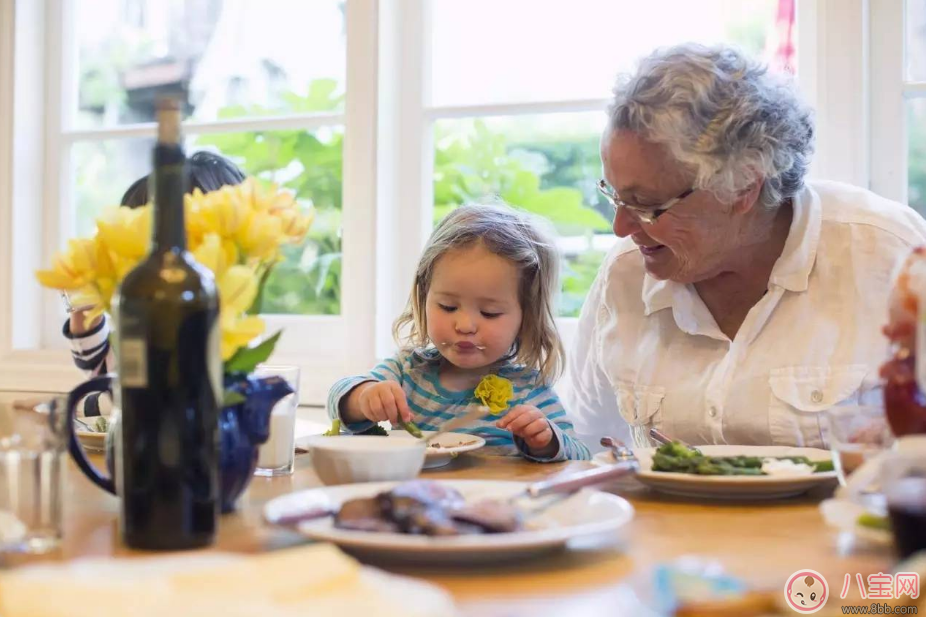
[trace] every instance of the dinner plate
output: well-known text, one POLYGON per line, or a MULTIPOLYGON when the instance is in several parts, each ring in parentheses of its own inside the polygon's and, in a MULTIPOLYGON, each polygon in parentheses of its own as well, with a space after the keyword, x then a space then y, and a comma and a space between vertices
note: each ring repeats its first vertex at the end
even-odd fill
MULTIPOLYGON (((652 458, 656 448, 634 448, 633 452, 640 462, 640 469, 636 477, 642 483, 660 492, 688 497, 736 500, 754 500, 777 499, 798 495, 819 486, 833 485, 836 481, 836 472, 822 472, 809 475, 712 476, 652 471, 652 458)), ((697 447, 707 456, 734 456, 775 457, 804 456, 813 461, 831 459, 829 451, 813 448, 770 446, 709 445, 697 447)), ((596 454, 592 461, 598 465, 613 464, 614 458, 609 451, 596 454)))
POLYGON ((91 451, 96 451, 100 452, 105 451, 105 443, 106 433, 80 430, 75 430, 76 436, 85 449, 91 451))
MULTIPOLYGON (((466 563, 497 562, 564 547, 573 539, 607 538, 612 542, 633 517, 634 511, 629 502, 619 496, 591 489, 583 489, 572 495, 542 498, 535 503, 523 498, 526 529, 517 532, 446 537, 434 537, 403 534, 355 531, 335 528, 332 516, 301 522, 297 527, 299 532, 314 540, 331 542, 350 552, 393 560, 455 564, 466 563)), ((335 486, 299 491, 274 499, 265 505, 264 516, 271 525, 304 511, 319 508, 337 510, 343 502, 353 498, 369 497, 394 488, 399 482, 380 482, 335 486)), ((459 491, 468 503, 486 499, 504 499, 523 492, 529 484, 523 482, 475 480, 439 481, 459 491)))
MULTIPOLYGON (((433 442, 429 443, 423 468, 427 469, 441 467, 448 464, 460 454, 476 450, 485 446, 485 439, 479 436, 462 433, 455 433, 451 432, 440 435, 433 442)), ((406 439, 417 439, 406 431, 402 430, 392 430, 389 438, 406 439)), ((425 437, 434 434, 434 431, 421 431, 425 437)))

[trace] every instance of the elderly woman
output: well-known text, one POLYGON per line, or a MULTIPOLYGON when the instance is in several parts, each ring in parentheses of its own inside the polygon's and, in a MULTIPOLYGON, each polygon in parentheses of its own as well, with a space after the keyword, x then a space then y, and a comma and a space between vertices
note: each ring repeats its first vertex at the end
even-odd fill
POLYGON ((910 208, 846 184, 806 181, 813 145, 813 118, 788 85, 733 49, 688 46, 659 51, 642 61, 635 75, 617 85, 601 145, 604 178, 598 185, 615 206, 614 232, 620 239, 604 261, 580 317, 577 348, 570 362, 569 406, 577 433, 592 445, 606 434, 636 445, 647 444, 651 427, 690 443, 822 445, 821 414, 829 407, 878 400, 878 366, 887 357, 887 342, 880 330, 886 318, 892 271, 913 246, 926 242, 926 223, 910 208))

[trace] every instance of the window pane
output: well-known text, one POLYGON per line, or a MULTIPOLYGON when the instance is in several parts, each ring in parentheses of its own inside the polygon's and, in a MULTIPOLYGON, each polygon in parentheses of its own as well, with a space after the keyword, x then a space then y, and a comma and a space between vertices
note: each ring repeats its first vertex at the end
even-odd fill
MULTIPOLYGON (((340 314, 341 250, 341 185, 343 126, 312 131, 295 131, 256 132, 204 135, 187 138, 187 154, 204 149, 215 151, 233 160, 246 173, 291 189, 301 203, 315 206, 316 216, 308 237, 301 246, 284 247, 284 260, 277 264, 265 287, 262 314, 340 314)), ((92 231, 94 218, 104 206, 118 204, 123 193, 134 180, 150 171, 151 141, 137 139, 75 144, 73 151, 73 164, 77 180, 75 201, 80 235, 87 235, 92 231)))
POLYGON ((223 117, 223 107, 252 106, 251 115, 263 115, 342 110, 346 55, 343 0, 126 0, 77 1, 76 39, 78 43, 78 100, 73 125, 81 129, 153 120, 153 107, 158 96, 176 92, 186 101, 188 116, 198 120, 213 120, 223 117))
POLYGON ((905 13, 906 31, 906 38, 905 45, 908 79, 915 81, 926 81, 926 0, 907 0, 905 13))
MULTIPOLYGON (((788 14, 778 24, 778 0, 650 0, 644 3, 633 0, 559 0, 541 3, 534 0, 466 0, 431 0, 432 30, 432 102, 435 106, 502 103, 607 97, 617 73, 631 69, 637 59, 658 46, 693 41, 704 43, 732 42, 752 53, 774 60, 779 50, 793 62, 793 45, 788 47, 788 14)), ((796 42, 796 33, 791 32, 790 43, 796 42)))
POLYGON ((74 145, 71 152, 75 183, 74 199, 76 214, 76 228, 78 236, 85 237, 93 233, 96 219, 105 207, 119 205, 125 192, 134 181, 150 172, 152 168, 152 150, 155 140, 150 137, 137 139, 109 140, 94 142, 79 142, 74 145))
POLYGON ((615 241, 611 228, 612 208, 597 193, 595 182, 600 175, 599 138, 606 120, 602 112, 438 121, 435 126, 434 223, 460 204, 475 201, 491 202, 499 199, 544 217, 554 225, 558 234, 557 242, 563 256, 562 286, 559 313, 564 316, 577 316, 605 252, 615 241))
POLYGON ((908 102, 908 180, 909 184, 908 195, 908 203, 926 217, 926 99, 917 99, 908 102))

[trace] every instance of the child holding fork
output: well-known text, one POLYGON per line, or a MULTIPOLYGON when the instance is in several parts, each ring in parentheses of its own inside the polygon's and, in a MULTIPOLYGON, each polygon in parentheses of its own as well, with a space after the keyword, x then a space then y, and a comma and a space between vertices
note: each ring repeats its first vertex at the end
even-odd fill
POLYGON ((469 205, 459 207, 442 220, 433 233, 420 259, 407 308, 394 324, 395 339, 405 348, 366 374, 342 379, 329 390, 328 413, 348 433, 364 432, 385 419, 396 425, 415 421, 424 430, 437 430, 443 423, 467 413, 473 405, 487 405, 491 410, 458 431, 483 436, 490 451, 542 462, 589 458, 588 448, 574 437, 572 425, 551 385, 562 369, 564 352, 554 324, 553 298, 557 289, 558 260, 554 246, 528 216, 505 206, 469 205))

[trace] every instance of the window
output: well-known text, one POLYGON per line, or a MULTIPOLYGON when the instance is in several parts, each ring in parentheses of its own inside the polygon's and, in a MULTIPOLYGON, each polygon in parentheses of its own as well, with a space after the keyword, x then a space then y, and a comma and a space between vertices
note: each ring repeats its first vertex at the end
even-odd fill
POLYGON ((286 185, 319 211, 307 245, 290 250, 271 282, 264 307, 271 329, 286 327, 275 361, 302 364, 304 402, 321 403, 334 378, 368 369, 376 357, 392 353, 390 325, 406 301, 420 250, 438 217, 465 201, 500 198, 546 217, 556 229, 564 259, 560 329, 568 337, 603 254, 612 246, 611 212, 593 188, 600 171, 598 141, 613 78, 655 46, 687 41, 735 43, 771 61, 777 70, 796 70, 803 92, 818 111, 817 175, 867 186, 926 211, 926 8, 924 0, 657 0, 558 0, 554 2, 471 0, 0 0, 0 83, 15 83, 15 89, 0 91, 0 247, 0 324, 0 389, 63 390, 78 380, 59 335, 63 314, 57 296, 39 289, 31 275, 67 237, 87 232, 100 207, 117 203, 128 184, 149 171, 153 101, 159 92, 179 91, 187 103, 185 129, 188 153, 207 148, 231 158, 250 174, 286 185))
MULTIPOLYGON (((47 108, 45 125, 13 126, 12 149, 29 155, 11 162, 12 176, 29 178, 13 188, 13 219, 20 218, 21 244, 36 248, 18 252, 13 285, 33 295, 13 305, 9 342, 3 345, 4 357, 50 359, 44 351, 66 347, 59 331, 65 315, 55 294, 32 289, 31 273, 71 236, 89 233, 101 208, 117 204, 131 182, 149 172, 156 100, 163 94, 179 95, 184 104, 184 132, 188 156, 201 149, 220 153, 238 164, 246 174, 290 188, 301 202, 316 209, 315 221, 304 245, 289 248, 266 286, 262 309, 270 331, 286 329, 273 360, 303 365, 303 401, 320 403, 334 378, 367 367, 373 359, 371 303, 361 301, 374 280, 371 232, 375 193, 369 182, 350 182, 352 175, 368 177, 375 152, 376 23, 368 18, 376 12, 373 0, 96 0, 4 0, 2 16, 15 21, 16 45, 3 59, 13 61, 18 77, 33 74, 39 79, 19 78, 12 104, 18 118, 36 118, 35 109, 47 108), (44 204, 44 215, 15 203, 44 204)), ((76 382, 77 373, 65 367, 69 360, 60 350, 55 356, 61 374, 76 382)), ((36 376, 34 389, 65 389, 68 383, 49 384, 36 376)), ((12 387, 33 388, 21 380, 12 387)))
POLYGON ((893 2, 877 0, 870 5, 869 18, 871 31, 870 96, 871 189, 887 197, 907 204, 926 215, 926 2, 922 0, 908 0, 893 2))
POLYGON ((616 74, 632 70, 635 61, 655 47, 693 41, 708 44, 728 41, 770 61, 793 65, 793 3, 765 0, 756 2, 665 0, 650 2, 573 0, 565 11, 563 4, 513 0, 501 3, 490 0, 430 0, 431 89, 424 94, 431 103, 424 112, 433 123, 433 218, 436 223, 449 209, 464 202, 498 198, 546 218, 554 224, 563 258, 562 287, 559 315, 576 318, 605 253, 616 240, 611 229, 612 209, 594 188, 600 174, 599 138, 607 120, 603 111, 616 74))
POLYGON ((149 172, 155 101, 164 94, 177 94, 185 104, 185 130, 188 153, 207 148, 234 160, 245 173, 292 188, 300 200, 317 208, 317 220, 305 245, 286 248, 285 258, 268 281, 262 311, 271 314, 340 314, 341 228, 341 180, 346 47, 342 0, 276 0, 272 2, 204 0, 195 1, 96 0, 91 11, 85 3, 75 5, 76 76, 64 69, 63 78, 75 78, 77 95, 64 115, 63 146, 71 149, 70 165, 73 181, 62 186, 62 201, 73 197, 77 234, 89 233, 102 206, 117 204, 128 184, 149 172))
POLYGON ((905 37, 905 54, 906 58, 904 91, 907 99, 907 119, 908 133, 907 140, 908 196, 909 204, 926 216, 926 0, 906 0, 905 37))

